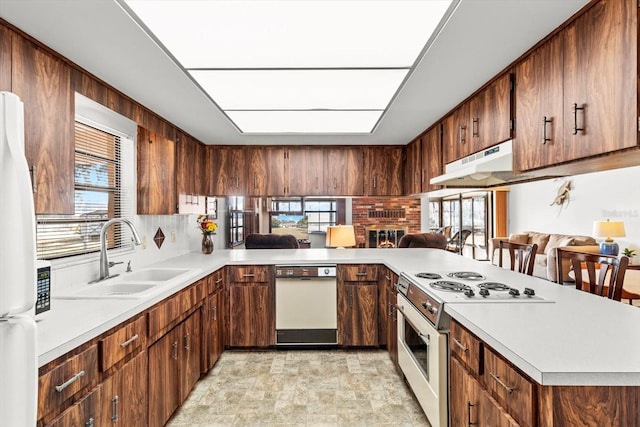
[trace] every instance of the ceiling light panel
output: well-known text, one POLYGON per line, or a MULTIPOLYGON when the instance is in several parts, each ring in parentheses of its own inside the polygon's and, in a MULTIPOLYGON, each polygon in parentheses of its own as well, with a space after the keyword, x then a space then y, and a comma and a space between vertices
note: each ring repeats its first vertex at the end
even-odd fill
POLYGON ((351 133, 370 133, 379 119, 383 111, 228 111, 227 113, 231 120, 245 133, 275 133, 279 134, 290 133, 303 133, 307 134, 320 133, 344 134, 351 133))
POLYGON ((452 0, 411 0, 297 1, 149 0, 123 0, 185 68, 344 67, 411 67, 449 6, 452 0))
POLYGON ((191 70, 190 73, 198 83, 216 102, 223 110, 236 109, 364 109, 385 109, 407 73, 407 69, 395 70, 237 70, 231 71, 191 70))

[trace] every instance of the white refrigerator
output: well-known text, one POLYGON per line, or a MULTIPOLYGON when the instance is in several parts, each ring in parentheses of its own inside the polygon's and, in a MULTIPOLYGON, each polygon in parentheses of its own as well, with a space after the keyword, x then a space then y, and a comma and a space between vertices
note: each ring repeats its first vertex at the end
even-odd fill
POLYGON ((37 418, 37 369, 36 330, 34 305, 36 300, 36 271, 35 216, 31 181, 24 146, 24 121, 23 104, 14 93, 0 92, 0 424, 8 426, 34 426, 37 418))

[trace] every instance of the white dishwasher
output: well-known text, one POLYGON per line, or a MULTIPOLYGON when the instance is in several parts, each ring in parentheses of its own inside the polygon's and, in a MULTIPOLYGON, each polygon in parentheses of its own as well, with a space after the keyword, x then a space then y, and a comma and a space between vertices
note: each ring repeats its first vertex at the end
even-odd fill
POLYGON ((276 265, 275 295, 276 303, 275 313, 276 329, 276 346, 287 346, 337 345, 337 294, 336 265, 276 265))

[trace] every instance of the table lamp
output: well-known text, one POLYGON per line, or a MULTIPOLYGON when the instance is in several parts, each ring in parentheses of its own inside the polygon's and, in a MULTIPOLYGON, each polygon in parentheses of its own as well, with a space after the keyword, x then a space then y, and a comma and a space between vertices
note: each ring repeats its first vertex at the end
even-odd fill
POLYGON ((619 247, 617 243, 615 243, 612 237, 625 237, 626 235, 623 221, 611 221, 607 219, 606 221, 594 221, 593 228, 593 233, 594 237, 605 237, 604 241, 600 243, 600 253, 607 255, 612 255, 617 256, 619 252, 619 247))
POLYGON ((355 236, 354 229, 352 225, 340 225, 336 226, 331 226, 327 227, 326 238, 326 247, 334 247, 340 249, 344 249, 344 247, 350 247, 355 246, 355 236))

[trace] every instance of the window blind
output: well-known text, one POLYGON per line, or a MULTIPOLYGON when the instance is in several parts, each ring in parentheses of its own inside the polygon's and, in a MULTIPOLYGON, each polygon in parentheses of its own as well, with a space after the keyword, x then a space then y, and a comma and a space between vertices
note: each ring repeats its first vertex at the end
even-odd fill
MULTIPOLYGON (((120 136, 77 121, 75 127, 75 166, 74 170, 75 188, 74 200, 76 212, 72 215, 37 215, 37 251, 39 259, 51 259, 100 251, 100 230, 106 221, 113 218, 130 217, 132 213, 132 204, 126 200, 122 179, 121 166, 122 145, 120 136)), ((115 224, 107 230, 107 247, 111 249, 131 246, 131 236, 129 228, 115 224)))

